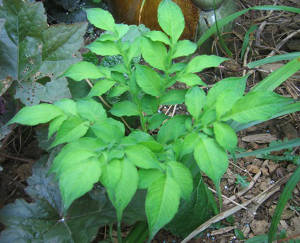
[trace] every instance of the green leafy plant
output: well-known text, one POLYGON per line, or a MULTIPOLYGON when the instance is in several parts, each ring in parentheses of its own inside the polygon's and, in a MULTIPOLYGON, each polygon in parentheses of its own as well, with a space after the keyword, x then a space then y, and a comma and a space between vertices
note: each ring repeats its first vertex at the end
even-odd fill
MULTIPOLYGON (((219 195, 219 209, 222 204, 220 190, 220 182, 228 166, 229 153, 234 153, 237 148, 237 130, 262 122, 282 114, 300 110, 299 102, 276 94, 273 90, 300 68, 299 58, 292 61, 266 78, 245 95, 245 89, 248 76, 226 78, 218 82, 206 93, 201 86, 207 86, 196 73, 208 68, 217 67, 228 59, 212 55, 197 56, 188 61, 174 62, 179 57, 188 57, 196 51, 197 45, 191 41, 179 39, 185 26, 183 14, 178 6, 170 0, 163 0, 158 9, 158 21, 163 31, 149 31, 128 40, 124 38, 130 27, 124 24, 116 24, 110 13, 101 9, 87 9, 87 17, 91 24, 106 31, 96 40, 87 47, 90 51, 101 56, 122 56, 122 62, 112 66, 98 66, 84 60, 71 66, 63 75, 77 81, 86 80, 92 87, 87 97, 75 100, 69 99, 62 99, 52 104, 42 104, 22 108, 8 124, 17 123, 31 126, 43 123, 49 123, 49 138, 55 135, 51 148, 65 144, 54 160, 50 170, 58 179, 65 212, 69 209, 74 201, 90 191, 96 183, 100 182, 106 189, 108 197, 115 209, 118 226, 118 238, 121 243, 121 222, 125 209, 139 189, 146 190, 145 208, 149 233, 148 242, 152 239, 158 231, 172 220, 178 211, 181 200, 188 205, 192 201, 197 203, 199 199, 193 197, 195 189, 207 194, 201 175, 204 174, 214 182, 219 195), (185 103, 190 115, 177 115, 169 117, 157 112, 160 105, 168 105, 185 103), (102 95, 117 97, 124 96, 128 98, 111 105, 106 102, 102 95), (137 129, 131 128, 126 121, 127 117, 136 117, 140 120, 137 129), (181 90, 169 89, 176 82, 185 83, 189 89, 181 90), (148 65, 138 64, 133 60, 141 55, 148 65), (99 97, 108 110, 103 107, 96 97, 99 97), (152 131, 159 129, 157 135, 152 131)), ((218 207, 213 206, 216 213, 218 207)))
MULTIPOLYGON (((32 171, 32 176, 27 179, 28 185, 24 191, 35 201, 33 203, 29 203, 22 199, 19 199, 0 210, 0 222, 6 225, 5 231, 1 232, 0 242, 30 242, 34 241, 51 242, 76 242, 80 243, 91 242, 97 234, 99 228, 116 221, 113 207, 106 195, 104 188, 98 185, 90 192, 80 199, 76 200, 68 210, 64 212, 62 201, 58 186, 53 176, 48 174, 49 167, 56 151, 54 151, 49 156, 44 156, 34 164, 32 171)), ((133 224, 138 220, 144 220, 144 208, 135 203, 142 195, 136 195, 135 200, 129 206, 124 214, 124 221, 129 225, 133 224), (135 214, 131 213, 134 209, 135 214)))
POLYGON ((0 35, 0 50, 1 54, 0 69, 0 82, 2 86, 0 90, 2 96, 15 80, 16 85, 15 98, 20 99, 23 104, 28 105, 34 105, 38 104, 42 101, 51 103, 63 98, 70 98, 70 92, 68 88, 68 83, 65 77, 60 77, 63 73, 70 65, 79 61, 77 50, 83 45, 83 38, 86 28, 86 23, 78 23, 71 25, 64 24, 48 26, 47 19, 42 2, 32 3, 28 1, 15 0, 11 1, 7 0, 3 0, 0 10, 0 19, 5 19, 0 35))

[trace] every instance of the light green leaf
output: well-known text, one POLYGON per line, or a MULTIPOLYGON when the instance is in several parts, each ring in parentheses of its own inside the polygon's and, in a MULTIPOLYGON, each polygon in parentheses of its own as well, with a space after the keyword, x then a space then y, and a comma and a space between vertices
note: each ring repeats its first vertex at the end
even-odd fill
POLYGON ((78 114, 83 118, 88 120, 92 122, 94 122, 98 120, 101 120, 106 118, 106 112, 102 105, 98 102, 92 99, 81 99, 76 102, 77 106, 78 114))
POLYGON ((114 97, 119 96, 126 92, 129 89, 128 86, 123 85, 119 84, 115 86, 111 88, 111 89, 108 94, 108 97, 114 97))
POLYGON ((165 119, 166 120, 168 118, 165 114, 161 113, 157 113, 157 114, 152 115, 148 122, 148 127, 151 131, 152 130, 159 128, 165 119))
POLYGON ((96 138, 87 137, 83 137, 73 142, 71 142, 64 146, 57 156, 55 158, 51 166, 50 172, 53 173, 59 174, 64 171, 65 168, 72 167, 73 164, 76 163, 80 162, 89 158, 97 156, 98 155, 94 152, 99 148, 103 148, 105 145, 102 141, 96 138))
POLYGON ((196 120, 198 119, 205 104, 206 100, 206 95, 204 91, 200 88, 197 86, 195 86, 188 91, 185 97, 185 103, 189 112, 196 120))
POLYGON ((175 140, 176 139, 184 134, 185 134, 186 130, 185 124, 186 116, 182 116, 178 115, 165 122, 163 125, 160 129, 157 138, 158 142, 163 143, 168 143, 175 140))
POLYGON ((193 190, 193 179, 192 175, 190 171, 186 166, 181 163, 173 161, 169 161, 171 162, 167 162, 167 166, 170 168, 167 172, 176 182, 179 186, 181 191, 181 197, 186 200, 189 200, 193 190))
POLYGON ((206 110, 201 114, 200 121, 201 119, 201 124, 204 126, 208 125, 215 121, 216 121, 216 111, 212 109, 208 109, 210 110, 206 110))
POLYGON ((200 72, 206 68, 217 67, 223 62, 227 60, 227 58, 223 58, 218 56, 212 55, 200 55, 202 56, 198 56, 192 59, 188 64, 185 71, 187 73, 193 73, 200 72))
POLYGON ((123 211, 127 206, 135 194, 138 186, 138 173, 136 167, 132 165, 133 164, 126 160, 122 160, 122 169, 120 179, 118 182, 117 186, 112 190, 114 195, 110 195, 110 191, 111 191, 109 188, 108 192, 108 196, 109 195, 112 202, 117 211, 117 215, 118 221, 121 221, 123 211))
POLYGON ((299 57, 291 61, 273 72, 267 77, 256 85, 252 90, 253 91, 272 91, 300 69, 300 54, 299 57))
POLYGON ((28 106, 21 109, 8 123, 8 124, 17 123, 24 125, 28 125, 32 126, 43 123, 46 123, 57 117, 64 114, 63 113, 63 112, 58 108, 53 105, 49 104, 38 104, 40 105, 32 106, 28 106))
POLYGON ((216 185, 219 184, 220 180, 226 171, 228 167, 228 158, 226 153, 218 144, 214 139, 207 137, 201 137, 196 146, 194 152, 194 157, 201 171, 203 171, 216 185))
POLYGON ((140 169, 138 170, 139 178, 139 183, 138 188, 141 189, 146 189, 153 183, 162 177, 164 177, 164 173, 157 169, 140 169))
POLYGON ((157 113, 157 112, 159 108, 159 99, 153 96, 149 95, 144 95, 142 98, 141 102, 142 104, 142 108, 143 112, 149 115, 157 113))
POLYGON ((110 189, 112 191, 117 185, 120 179, 122 172, 122 162, 119 160, 115 160, 111 161, 107 164, 102 166, 102 174, 100 178, 100 182, 103 184, 106 189, 110 189))
POLYGON ((110 161, 114 159, 122 159, 124 157, 124 153, 125 154, 123 149, 112 149, 108 151, 107 160, 108 161, 110 161))
POLYGON ((85 161, 92 158, 93 157, 97 156, 97 154, 91 151, 85 150, 87 149, 80 148, 76 146, 71 146, 67 147, 64 147, 61 151, 58 156, 56 156, 51 167, 50 173, 56 173, 57 178, 59 178, 62 173, 64 173, 64 171, 69 169, 73 167, 73 165, 78 164, 83 162, 81 161, 85 161), (76 150, 71 151, 71 148, 76 148, 76 150))
POLYGON ((148 32, 144 35, 153 41, 155 42, 158 41, 163 43, 167 45, 171 45, 170 40, 166 34, 160 31, 152 31, 148 32))
POLYGON ((70 142, 75 140, 85 135, 89 127, 89 123, 88 121, 84 121, 77 117, 73 116, 64 121, 60 127, 57 133, 55 141, 51 144, 51 147, 53 147, 63 143, 70 142))
POLYGON ((243 95, 236 92, 236 90, 232 89, 225 89, 217 98, 216 102, 215 103, 216 115, 217 113, 217 119, 221 120, 222 116, 232 109, 232 107, 236 101, 242 97, 243 95))
POLYGON ((161 70, 165 70, 166 69, 167 59, 168 57, 167 50, 164 44, 160 42, 154 42, 146 38, 142 38, 142 55, 146 62, 147 62, 153 67, 161 70))
POLYGON ((93 124, 91 128, 97 137, 101 138, 104 142, 108 143, 112 143, 113 142, 118 141, 123 137, 125 133, 125 129, 124 124, 111 118, 108 118, 104 120, 97 121, 93 124))
POLYGON ((54 133, 58 131, 58 130, 61 126, 63 122, 67 119, 67 116, 63 115, 58 117, 57 117, 53 120, 50 122, 49 127, 48 135, 48 139, 51 138, 54 133))
POLYGON ((226 121, 231 119, 241 123, 246 123, 251 121, 262 120, 267 120, 283 108, 284 106, 293 102, 293 99, 283 97, 275 93, 267 91, 257 91, 255 92, 251 92, 237 101, 232 108, 231 112, 227 113, 222 120, 226 121))
POLYGON ((154 235, 174 217, 178 209, 180 196, 180 189, 178 185, 173 178, 167 175, 168 176, 161 177, 149 186, 147 194, 145 203, 147 219, 149 227, 150 239, 152 239, 154 235))
POLYGON ((98 41, 96 40, 87 46, 87 48, 93 52, 98 55, 104 56, 108 56, 119 55, 121 54, 119 49, 117 43, 116 43, 112 41, 104 41, 106 42, 98 41))
POLYGON ((113 16, 107 11, 100 8, 91 8, 86 10, 87 14, 87 19, 88 17, 89 22, 98 28, 105 30, 108 30, 114 32, 115 30, 115 22, 113 16))
POLYGON ((107 31, 103 33, 102 33, 98 39, 97 37, 97 41, 116 41, 118 38, 116 35, 108 31, 107 31))
POLYGON ((163 88, 163 83, 162 79, 159 75, 159 74, 149 67, 140 65, 136 65, 136 80, 138 84, 144 92, 150 95, 155 96, 160 96, 162 93, 164 89, 163 88))
POLYGON ((234 77, 226 78, 216 83, 209 91, 207 95, 207 101, 205 109, 206 108, 211 108, 214 106, 218 99, 219 99, 218 104, 218 110, 220 115, 223 114, 232 108, 232 106, 238 98, 242 97, 243 96, 246 85, 246 83, 248 76, 243 76, 245 77, 234 77), (230 96, 226 97, 222 94, 226 92, 228 95, 232 95, 230 96), (222 107, 222 101, 226 102, 225 103, 222 107), (220 109, 224 109, 225 112, 224 112, 220 109), (223 100, 226 99, 227 98, 227 100, 223 100))
POLYGON ((69 67, 67 71, 64 74, 64 76, 71 78, 76 81, 80 81, 84 79, 96 79, 104 77, 99 68, 100 67, 98 67, 92 63, 84 61, 81 61, 69 67))
POLYGON ((67 170, 64 170, 59 179, 59 185, 63 200, 65 209, 68 209, 74 200, 80 197, 92 189, 93 185, 98 181, 101 174, 101 167, 99 161, 95 158, 91 158, 87 160, 80 163, 75 164, 67 170))
POLYGON ((136 57, 140 57, 141 53, 141 42, 142 42, 141 38, 136 38, 132 44, 131 43, 129 49, 127 53, 128 62, 130 63, 132 60, 132 59, 136 57))
POLYGON ((170 36, 173 43, 177 42, 177 41, 181 35, 185 27, 185 24, 184 17, 180 8, 180 7, 170 0, 162 0, 158 8, 158 21, 160 26, 163 30, 164 32, 170 36))
POLYGON ((134 164, 138 167, 145 169, 156 169, 156 168, 160 169, 160 165, 158 160, 155 155, 151 150, 146 147, 142 145, 134 145, 129 147, 128 146, 125 150, 125 153, 128 159, 134 164))
POLYGON ((76 102, 70 99, 62 99, 54 103, 54 105, 62 110, 67 116, 74 115, 74 116, 77 115, 77 111, 76 102))
POLYGON ((172 89, 167 92, 160 98, 159 103, 163 105, 167 105, 182 104, 184 102, 186 93, 186 90, 178 89, 172 89))
POLYGON ((230 152, 234 150, 236 148, 238 141, 238 140, 237 136, 235 132, 228 124, 220 122, 215 122, 213 125, 215 137, 218 143, 225 149, 230 151, 230 152))
POLYGON ((122 102, 115 103, 111 109, 110 110, 111 114, 118 117, 125 116, 138 116, 139 114, 139 112, 137 106, 133 102, 127 101, 120 101, 122 102))
POLYGON ((118 34, 119 39, 123 37, 129 30, 129 26, 125 24, 116 24, 115 27, 116 31, 118 34))
POLYGON ((173 55, 172 56, 173 59, 178 57, 187 56, 192 54, 196 51, 197 47, 198 46, 194 43, 188 40, 180 40, 182 41, 178 41, 175 47, 175 51, 173 55))
POLYGON ((196 74, 190 73, 184 73, 178 76, 177 80, 184 83, 189 86, 191 86, 191 87, 196 85, 207 86, 207 84, 202 81, 200 77, 196 74))
POLYGON ((181 148, 180 155, 183 156, 187 154, 192 153, 194 151, 194 147, 195 147, 197 143, 200 138, 199 134, 195 132, 191 132, 186 136, 184 138, 183 144, 181 148))
POLYGON ((139 143, 142 145, 143 145, 148 148, 152 151, 156 153, 162 152, 164 148, 163 145, 162 145, 154 140, 150 141, 147 141, 139 143))
POLYGON ((170 73, 178 72, 184 70, 187 65, 186 63, 180 63, 176 62, 178 63, 173 63, 168 71, 170 73))
POLYGON ((105 93, 113 87, 116 82, 109 80, 105 79, 97 82, 92 88, 88 95, 88 97, 99 96, 100 96, 105 93))

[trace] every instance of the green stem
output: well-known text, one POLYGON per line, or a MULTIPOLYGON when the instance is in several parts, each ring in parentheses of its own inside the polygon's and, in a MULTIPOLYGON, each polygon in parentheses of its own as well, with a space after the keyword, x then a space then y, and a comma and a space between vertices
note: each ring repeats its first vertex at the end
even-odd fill
POLYGON ((145 132, 147 132, 146 124, 145 123, 145 119, 141 108, 139 105, 138 109, 139 109, 140 124, 141 122, 142 130, 145 132))
POLYGON ((222 197, 220 184, 220 182, 219 180, 217 184, 216 182, 216 189, 218 197, 219 205, 219 210, 221 213, 222 207, 223 202, 222 197))
POLYGON ((121 227, 121 222, 119 221, 118 220, 117 227, 117 231, 118 239, 118 243, 122 243, 121 227))
MULTIPOLYGON (((142 110, 142 107, 141 102, 138 98, 136 92, 131 89, 131 85, 129 83, 129 89, 133 102, 135 103, 138 108, 139 115, 140 121, 141 126, 143 131, 146 132, 147 132, 147 130, 144 117, 142 110)), ((130 81, 128 82, 135 82, 135 80, 133 80, 132 69, 131 71, 130 63, 127 59, 126 55, 124 54, 122 54, 124 60, 125 66, 128 72, 129 79, 130 81)))
POLYGON ((112 234, 113 228, 113 224, 110 224, 109 227, 109 238, 111 242, 113 242, 113 238, 112 234))

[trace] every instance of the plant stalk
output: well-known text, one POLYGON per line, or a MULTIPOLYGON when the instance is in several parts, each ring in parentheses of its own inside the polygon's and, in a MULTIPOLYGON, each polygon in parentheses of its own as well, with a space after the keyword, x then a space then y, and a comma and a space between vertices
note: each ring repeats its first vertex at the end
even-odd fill
POLYGON ((121 227, 121 222, 119 221, 118 220, 117 227, 117 231, 118 239, 118 243, 122 243, 121 227))

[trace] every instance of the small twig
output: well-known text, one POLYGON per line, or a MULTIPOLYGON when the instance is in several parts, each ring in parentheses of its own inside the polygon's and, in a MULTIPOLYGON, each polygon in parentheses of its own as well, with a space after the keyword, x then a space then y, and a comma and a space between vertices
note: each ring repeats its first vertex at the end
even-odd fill
POLYGON ((174 105, 170 105, 165 113, 166 117, 167 116, 169 112, 173 106, 174 105))
POLYGON ((248 170, 242 168, 231 161, 228 162, 233 165, 233 166, 246 173, 252 178, 252 177, 248 170))
POLYGON ((174 117, 176 111, 177 105, 177 103, 174 107, 171 117, 174 117))
MULTIPOLYGON (((300 33, 300 29, 298 30, 297 30, 293 32, 285 38, 277 45, 276 44, 276 48, 275 48, 278 52, 280 48, 290 39, 297 34, 300 33)), ((271 51, 269 55, 266 57, 270 57, 274 55, 275 54, 275 50, 271 51)))
POLYGON ((0 156, 2 156, 6 158, 12 159, 25 162, 29 163, 33 163, 36 161, 32 159, 30 159, 17 157, 15 156, 2 153, 0 153, 0 156))
POLYGON ((228 226, 230 227, 226 227, 216 230, 215 230, 211 232, 211 236, 213 236, 226 233, 234 229, 236 229, 236 226, 228 226))
MULTIPOLYGON (((102 96, 98 96, 101 101, 106 107, 110 109, 111 107, 104 99, 102 96)), ((91 80, 86 79, 86 81, 91 88, 93 88, 93 84, 89 81, 91 80)))
MULTIPOLYGON (((241 206, 239 207, 246 209, 244 210, 248 210, 248 208, 247 208, 231 199, 222 194, 221 196, 225 199, 229 201, 238 206, 241 206)), ((208 189, 216 194, 218 193, 213 189, 209 187, 208 188, 208 189)))
POLYGON ((139 16, 138 25, 142 24, 141 23, 142 14, 146 0, 143 0, 141 6, 139 10, 139 16))
MULTIPOLYGON (((212 224, 220 221, 232 215, 242 209, 239 205, 229 209, 215 216, 201 225, 186 237, 181 243, 187 243, 197 235, 206 229, 212 224)), ((248 205, 253 202, 256 202, 266 197, 266 194, 271 195, 275 193, 280 190, 281 185, 287 182, 291 174, 289 174, 281 179, 275 183, 270 187, 258 195, 251 199, 243 203, 242 206, 246 207, 248 205)))
POLYGON ((257 46, 261 46, 260 39, 261 33, 263 30, 267 22, 265 21, 263 22, 262 22, 256 32, 256 36, 255 45, 257 46))
MULTIPOLYGON (((257 180, 260 176, 261 175, 261 171, 259 171, 254 177, 246 188, 239 192, 235 195, 230 197, 229 199, 232 201, 232 200, 236 200, 235 199, 242 196, 243 195, 253 187, 257 180)), ((226 205, 230 202, 230 201, 228 201, 224 200, 223 204, 226 205)))
MULTIPOLYGON (((98 97, 101 101, 107 108, 111 109, 111 106, 106 102, 102 96, 98 96, 98 97)), ((132 129, 123 117, 120 117, 120 118, 130 132, 132 129)), ((85 80, 92 89, 93 85, 92 83, 91 83, 89 79, 85 79, 85 80)))

